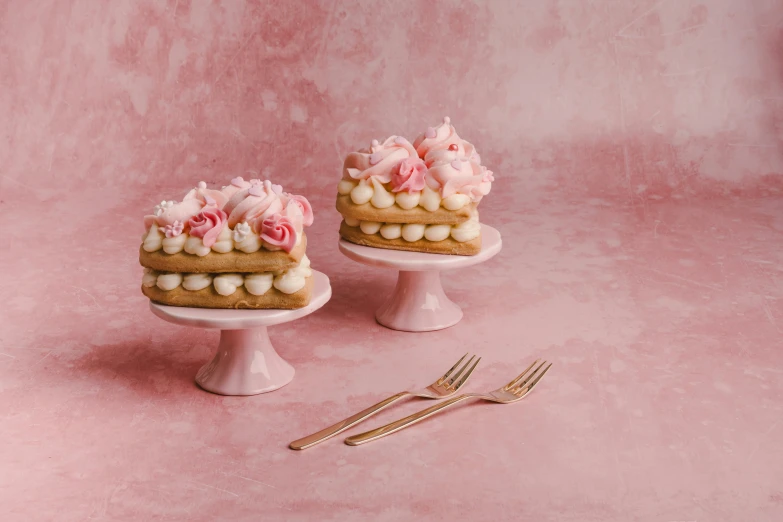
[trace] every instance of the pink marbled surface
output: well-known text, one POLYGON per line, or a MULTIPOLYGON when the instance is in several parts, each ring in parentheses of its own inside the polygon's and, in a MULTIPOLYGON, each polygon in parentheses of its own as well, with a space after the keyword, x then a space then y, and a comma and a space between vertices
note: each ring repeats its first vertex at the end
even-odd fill
MULTIPOLYGON (((780 520, 783 516, 783 451, 779 446, 783 383, 783 217, 781 131, 783 116, 783 8, 777 0, 321 3, 179 2, 6 2, 0 5, 0 227, 6 234, 0 283, 0 513, 4 520, 461 520, 525 519, 589 521, 780 520), (175 197, 200 179, 215 182, 251 171, 309 196, 317 212, 308 253, 315 267, 330 275, 335 297, 321 312, 270 333, 280 353, 298 369, 293 383, 275 393, 248 398, 214 396, 198 390, 191 380, 217 343, 218 333, 169 325, 149 314, 136 261, 142 214, 163 197, 175 197), (352 147, 391 133, 414 135, 447 113, 498 177, 481 217, 503 233, 504 249, 496 258, 445 281, 446 291, 466 312, 461 324, 444 331, 413 335, 376 326, 371 315, 393 284, 392 273, 355 264, 338 254, 333 194, 342 155, 352 147), (468 388, 479 392, 507 381, 537 355, 556 362, 537 393, 515 406, 472 405, 365 447, 350 448, 336 440, 298 454, 285 444, 401 389, 425 384, 469 348, 485 356, 468 388)), ((385 412, 368 427, 425 406, 419 402, 385 412)))

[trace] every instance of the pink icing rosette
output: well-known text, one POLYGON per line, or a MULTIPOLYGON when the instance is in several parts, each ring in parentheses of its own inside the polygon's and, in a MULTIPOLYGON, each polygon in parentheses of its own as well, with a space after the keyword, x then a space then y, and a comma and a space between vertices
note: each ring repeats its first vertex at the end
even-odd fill
POLYGON ((486 168, 465 160, 457 160, 444 165, 434 165, 429 171, 427 183, 433 190, 440 190, 441 196, 445 198, 455 194, 463 194, 469 196, 473 202, 479 202, 484 195, 488 194, 491 186, 492 174, 486 168))
POLYGON ((184 201, 193 199, 197 199, 206 204, 210 204, 215 205, 220 208, 225 205, 229 198, 223 191, 219 190, 208 189, 204 181, 198 183, 197 187, 193 189, 184 197, 184 201))
POLYGON ((424 161, 419 158, 406 158, 400 162, 392 171, 391 178, 392 192, 417 192, 423 190, 425 183, 425 177, 428 169, 424 161))
MULTIPOLYGON (((444 117, 442 124, 437 127, 430 127, 414 141, 413 146, 420 157, 424 159, 429 152, 434 149, 447 149, 453 144, 461 149, 463 148, 463 141, 457 134, 453 126, 449 117, 444 117)), ((464 153, 462 149, 460 153, 464 153)))
POLYGON ((304 215, 301 206, 296 202, 292 200, 288 200, 284 212, 284 216, 292 223, 297 234, 303 233, 304 219, 304 215))
POLYGON ((221 192, 226 196, 227 200, 230 200, 232 196, 241 190, 249 188, 251 186, 249 182, 245 181, 241 176, 239 176, 232 179, 229 184, 221 189, 221 192))
MULTIPOLYGON (((312 225, 314 217, 311 205, 304 196, 284 193, 283 187, 266 180, 251 179, 247 181, 241 177, 234 177, 228 185, 219 190, 208 189, 205 182, 199 182, 197 186, 186 194, 182 201, 164 200, 155 206, 153 212, 144 216, 144 225, 147 232, 154 224, 169 238, 188 233, 203 240, 204 245, 210 247, 216 243, 221 232, 228 226, 231 230, 242 223, 246 223, 254 233, 261 235, 264 220, 277 214, 282 214, 294 227, 294 242, 304 227, 312 225)), ((275 242, 272 234, 270 244, 275 242)))
POLYGON ((375 178, 382 183, 389 183, 394 167, 403 159, 417 156, 416 150, 406 139, 400 136, 391 136, 382 143, 374 139, 370 148, 350 153, 346 158, 344 164, 343 178, 357 180, 375 178))
POLYGON ((490 183, 483 182, 482 175, 464 178, 455 178, 451 179, 444 184, 442 188, 442 193, 444 198, 456 194, 463 194, 469 196, 472 201, 479 201, 484 196, 489 193, 490 187, 490 183))
POLYGON ((157 215, 155 220, 158 226, 163 227, 167 225, 173 225, 177 222, 183 223, 187 223, 191 218, 199 213, 204 205, 204 202, 198 199, 189 199, 179 203, 175 203, 164 209, 157 215))
POLYGON ((247 188, 241 189, 232 196, 223 208, 228 215, 228 227, 234 227, 237 223, 248 222, 258 234, 263 220, 272 215, 279 212, 283 209, 283 204, 279 195, 272 184, 268 181, 252 183, 253 179, 247 188))
POLYGON ((270 216, 263 220, 262 224, 260 237, 264 241, 274 246, 280 247, 289 254, 296 244, 296 232, 295 227, 289 218, 279 213, 270 216))
POLYGON ((431 189, 440 191, 441 196, 445 198, 455 194, 463 194, 469 196, 473 202, 477 202, 490 191, 492 181, 494 181, 491 171, 480 165, 481 158, 472 144, 460 138, 447 116, 441 125, 435 128, 431 127, 414 141, 414 146, 428 168, 426 179, 426 183, 431 189))
POLYGON ((267 191, 278 195, 283 194, 283 190, 282 186, 278 184, 274 184, 267 180, 262 181, 257 179, 250 180, 250 184, 262 187, 267 191))
POLYGON ((190 229, 190 235, 196 237, 203 239, 203 244, 207 247, 211 247, 216 241, 226 224, 227 216, 222 210, 213 206, 207 206, 197 215, 190 219, 189 223, 190 229))
POLYGON ((305 226, 309 226, 313 224, 314 218, 312 208, 308 200, 304 196, 298 195, 287 194, 289 202, 293 202, 300 208, 303 218, 302 224, 305 226))

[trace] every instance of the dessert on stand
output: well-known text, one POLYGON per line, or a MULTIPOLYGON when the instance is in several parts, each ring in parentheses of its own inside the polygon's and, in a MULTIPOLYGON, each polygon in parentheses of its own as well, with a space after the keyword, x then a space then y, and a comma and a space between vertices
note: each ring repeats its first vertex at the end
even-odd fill
POLYGON ((308 304, 312 293, 312 271, 306 253, 306 236, 303 229, 313 223, 312 208, 305 197, 284 192, 282 187, 267 180, 245 180, 238 176, 222 189, 209 189, 203 181, 180 201, 162 201, 144 220, 146 230, 140 249, 140 262, 145 268, 141 291, 154 302, 176 306, 211 308, 300 308, 308 304))
POLYGON ((384 140, 372 140, 370 147, 351 152, 345 159, 338 191, 336 207, 342 216, 339 247, 343 254, 356 262, 399 270, 397 285, 389 300, 376 312, 378 323, 396 330, 411 331, 439 330, 456 324, 462 317, 461 308, 449 300, 442 288, 440 271, 474 265, 493 257, 503 247, 499 231, 480 222, 478 206, 490 190, 495 175, 481 164, 481 158, 473 145, 459 137, 449 117, 445 117, 440 125, 429 128, 412 142, 400 136, 392 136, 384 140))
POLYGON ((221 329, 221 341, 214 359, 199 371, 195 381, 205 390, 226 395, 250 395, 275 390, 293 379, 294 369, 276 353, 265 327, 294 320, 313 312, 325 304, 331 295, 328 277, 311 269, 306 253, 307 241, 304 229, 313 223, 312 208, 305 197, 285 192, 282 187, 267 180, 245 180, 238 176, 220 189, 208 188, 204 181, 188 192, 181 201, 163 200, 144 218, 145 230, 138 259, 144 268, 141 292, 149 298, 152 312, 169 322, 196 327, 221 329))
POLYGON ((352 243, 386 249, 457 255, 477 255, 481 250, 481 229, 478 210, 479 203, 490 191, 494 173, 481 164, 481 158, 472 144, 460 138, 447 116, 439 126, 429 128, 412 143, 400 136, 392 136, 383 141, 373 140, 370 147, 351 152, 345 159, 341 179, 338 185, 337 208, 343 218, 340 228, 340 237, 352 243))

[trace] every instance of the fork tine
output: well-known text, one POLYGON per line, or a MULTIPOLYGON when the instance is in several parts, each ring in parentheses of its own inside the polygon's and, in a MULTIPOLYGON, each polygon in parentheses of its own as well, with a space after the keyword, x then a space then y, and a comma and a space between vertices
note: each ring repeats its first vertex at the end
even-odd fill
MULTIPOLYGON (((525 395, 531 391, 552 366, 551 362, 541 373, 537 375, 533 381, 528 384, 524 384, 514 391, 511 392, 519 396, 520 395, 525 395)), ((543 362, 542 365, 537 368, 536 373, 543 366, 543 362)))
POLYGON ((468 352, 459 359, 456 364, 450 368, 439 380, 441 382, 446 380, 451 374, 462 362, 467 356, 469 352, 468 352))
POLYGON ((476 356, 474 355, 462 366, 456 374, 447 381, 447 388, 451 388, 454 383, 471 363, 475 358, 476 356))
POLYGON ((460 389, 467 381, 472 373, 475 369, 479 363, 482 357, 479 357, 472 366, 467 372, 455 385, 455 391, 460 389))
POLYGON ((510 391, 514 393, 526 385, 538 372, 538 371, 548 362, 544 360, 534 369, 532 373, 531 373, 522 380, 513 386, 510 391))
POLYGON ((530 369, 534 367, 533 366, 539 362, 539 359, 536 359, 531 365, 527 367, 524 371, 505 386, 506 390, 510 389, 515 386, 518 381, 527 374, 530 369))

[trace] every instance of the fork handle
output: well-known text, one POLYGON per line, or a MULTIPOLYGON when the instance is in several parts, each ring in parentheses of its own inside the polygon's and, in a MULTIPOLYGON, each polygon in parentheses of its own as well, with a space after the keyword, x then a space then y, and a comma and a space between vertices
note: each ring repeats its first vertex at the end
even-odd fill
POLYGON ((346 438, 345 443, 352 446, 356 446, 373 441, 394 433, 424 420, 445 409, 464 401, 476 397, 473 395, 461 395, 441 402, 433 406, 378 428, 346 438))
POLYGON ((298 450, 306 449, 332 437, 352 427, 377 413, 405 397, 411 394, 407 392, 401 392, 386 399, 348 418, 318 432, 292 442, 288 445, 291 449, 298 450))

